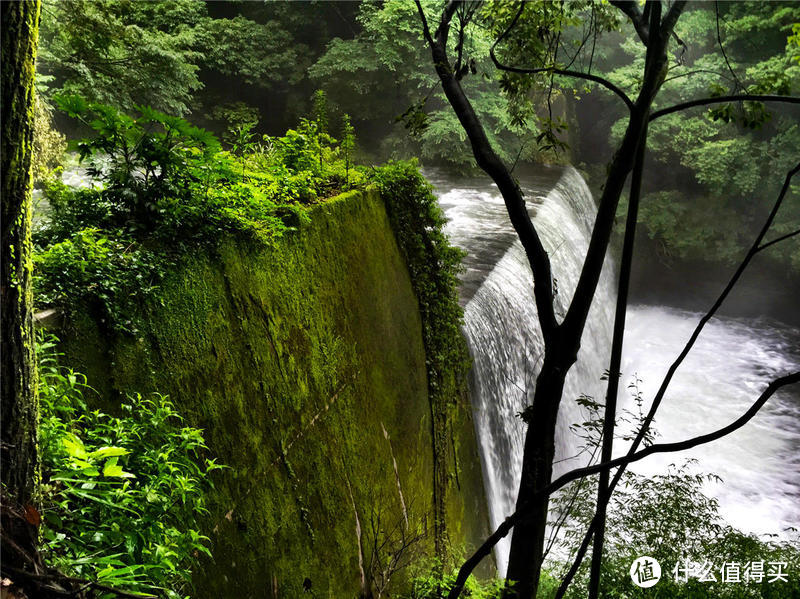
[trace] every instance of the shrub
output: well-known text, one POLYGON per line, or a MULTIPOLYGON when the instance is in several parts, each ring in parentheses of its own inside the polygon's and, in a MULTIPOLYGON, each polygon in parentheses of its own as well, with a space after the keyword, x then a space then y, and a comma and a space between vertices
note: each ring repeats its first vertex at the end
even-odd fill
POLYGON ((122 416, 113 416, 88 408, 83 393, 92 392, 83 375, 59 365, 54 338, 46 338, 38 346, 41 412, 40 441, 43 464, 43 535, 46 542, 44 550, 50 564, 70 574, 127 590, 162 594, 172 599, 186 595, 191 589, 191 572, 201 554, 210 555, 209 540, 199 532, 199 520, 206 512, 205 497, 212 485, 210 475, 222 467, 206 457, 207 450, 201 430, 185 425, 168 398, 157 393, 150 396, 130 395, 121 405, 122 416))
POLYGON ((137 323, 132 320, 132 306, 137 298, 156 289, 163 277, 166 260, 165 254, 146 250, 133 239, 107 236, 100 229, 87 228, 78 230, 63 241, 54 244, 34 256, 38 295, 37 299, 40 305, 53 305, 62 306, 69 312, 77 306, 88 309, 97 317, 101 325, 110 329, 133 334, 137 333, 137 323))

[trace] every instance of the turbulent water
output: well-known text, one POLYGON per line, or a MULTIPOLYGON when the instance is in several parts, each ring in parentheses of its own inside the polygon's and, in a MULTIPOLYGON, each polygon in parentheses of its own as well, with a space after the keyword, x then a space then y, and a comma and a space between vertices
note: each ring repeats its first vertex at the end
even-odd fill
MULTIPOLYGON (((447 231, 453 243, 467 252, 460 296, 465 312, 465 332, 473 359, 471 392, 492 527, 496 527, 513 511, 521 470, 524 427, 517 414, 527 405, 540 364, 542 343, 532 299, 532 275, 496 187, 484 179, 453 178, 437 170, 425 173, 434 185, 448 220, 447 231)), ((739 416, 772 378, 800 367, 800 333, 782 325, 722 320, 712 321, 673 383, 655 423, 662 441, 676 441, 718 428, 739 416)), ((721 512, 730 524, 748 532, 775 533, 800 522, 800 476, 797 450, 800 446, 800 397, 783 391, 747 428, 724 440, 684 455, 698 459, 697 470, 719 474, 725 481, 707 489, 719 500, 721 512)), ((577 282, 596 209, 584 181, 573 168, 543 168, 521 180, 530 213, 552 260, 560 315, 577 282)), ((583 420, 575 399, 582 394, 603 398, 602 373, 607 369, 614 305, 614 267, 607 262, 589 318, 578 360, 568 376, 557 429, 555 475, 587 462, 578 438, 569 425, 583 420)), ((625 381, 638 376, 645 400, 651 398, 668 366, 687 339, 699 315, 656 306, 632 306, 629 311, 623 368, 625 381)), ((645 474, 663 472, 668 464, 682 460, 673 455, 641 461, 633 470, 645 474)), ((498 571, 506 572, 509 539, 503 540, 496 550, 498 571)))
MULTIPOLYGON (((665 471, 668 465, 689 457, 697 459, 696 471, 713 473, 722 478, 722 482, 708 485, 706 491, 718 499, 722 516, 737 529, 758 534, 782 534, 786 528, 800 526, 800 390, 794 385, 776 393, 756 417, 740 430, 718 441, 680 454, 655 455, 635 465, 634 470, 645 475, 665 471)), ((768 321, 744 321, 723 318, 710 321, 673 381, 656 416, 655 428, 659 435, 657 442, 673 442, 710 432, 731 422, 747 410, 771 380, 800 369, 800 331, 780 323, 768 321)), ((635 306, 629 310, 623 372, 643 379, 640 387, 646 399, 653 396, 669 366, 687 341, 701 315, 659 306, 635 306)))

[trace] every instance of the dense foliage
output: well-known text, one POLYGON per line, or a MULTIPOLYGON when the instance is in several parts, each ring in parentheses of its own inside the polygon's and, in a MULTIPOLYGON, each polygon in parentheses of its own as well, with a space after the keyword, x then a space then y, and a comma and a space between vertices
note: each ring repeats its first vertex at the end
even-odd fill
POLYGON ((200 554, 210 555, 209 540, 199 532, 199 518, 206 513, 205 496, 212 486, 212 473, 222 467, 208 457, 202 431, 182 424, 182 419, 167 397, 130 395, 120 405, 121 416, 113 416, 88 407, 83 394, 93 392, 82 375, 60 365, 54 338, 45 338, 38 346, 41 412, 40 441, 43 459, 43 503, 45 552, 50 564, 72 575, 122 589, 163 594, 170 598, 186 597, 191 588, 191 575, 200 554))
POLYGON ((204 87, 203 69, 212 73, 235 75, 250 80, 261 80, 266 85, 286 78, 296 55, 288 34, 277 24, 259 23, 241 16, 230 18, 211 18, 206 4, 187 0, 172 2, 133 2, 70 0, 45 2, 42 22, 40 66, 42 90, 78 94, 128 111, 143 103, 174 114, 184 114, 197 104, 197 95, 204 87))
POLYGON ((55 178, 45 185, 44 196, 50 207, 50 214, 35 233, 38 305, 56 305, 69 311, 79 305, 93 309, 114 328, 133 332, 136 324, 125 319, 129 304, 157 286, 167 265, 188 248, 212 247, 227 234, 241 235, 258 243, 267 243, 306 220, 308 207, 342 191, 365 185, 364 168, 353 166, 354 134, 346 122, 343 145, 323 130, 321 116, 316 120, 305 119, 282 137, 254 136, 247 127, 239 128, 230 149, 223 151, 215 136, 180 119, 140 106, 138 117, 128 116, 107 105, 90 103, 76 96, 58 97, 60 107, 95 131, 95 136, 78 144, 91 187, 70 188, 55 178))
MULTIPOLYGON (((738 261, 771 206, 789 169, 796 163, 800 139, 797 107, 771 103, 737 102, 671 114, 652 123, 648 143, 649 164, 645 177, 640 219, 665 259, 699 259, 729 263, 738 261)), ((679 20, 676 32, 684 42, 659 95, 656 109, 703 97, 736 94, 791 94, 800 89, 800 68, 798 46, 790 39, 794 26, 800 19, 800 7, 795 3, 734 2, 693 5, 679 20)), ((619 112, 611 106, 619 100, 595 93, 577 106, 584 106, 588 129, 581 159, 601 173, 605 163, 597 161, 597 147, 610 147, 598 132, 611 129, 610 143, 618 141, 622 134, 623 121, 615 121, 619 112)), ((643 49, 632 31, 626 38, 614 33, 619 42, 618 50, 605 49, 600 62, 610 80, 624 89, 636 89, 644 58, 643 49)), ((773 230, 776 236, 796 229, 800 223, 800 203, 787 200, 773 230)), ((782 267, 800 268, 800 246, 794 245, 770 251, 770 258, 782 267)))
POLYGON ((309 108, 308 97, 314 89, 305 72, 324 49, 325 41, 352 28, 354 7, 338 3, 230 2, 205 3, 188 0, 157 2, 57 0, 44 1, 38 69, 38 90, 48 98, 53 94, 74 94, 129 112, 142 103, 177 116, 191 113, 194 121, 221 133, 232 118, 241 122, 264 122, 269 132, 283 131, 309 108))
MULTIPOLYGON (((361 3, 357 19, 361 29, 353 39, 332 39, 324 55, 309 69, 310 76, 327 91, 332 101, 341 109, 359 116, 359 130, 369 132, 380 140, 380 146, 374 144, 374 150, 384 156, 401 157, 416 155, 425 160, 467 166, 474 162, 461 125, 445 100, 430 62, 429 52, 424 42, 418 14, 414 3, 401 0, 393 0, 385 3, 361 3), (393 90, 389 98, 385 90, 393 90), (381 96, 379 104, 373 100, 381 96)), ((471 93, 477 113, 486 123, 486 131, 500 155, 509 162, 534 158, 538 155, 535 121, 513 120, 507 110, 497 82, 491 72, 489 57, 490 38, 484 28, 468 25, 462 50, 465 85, 471 93)), ((434 2, 425 2, 425 6, 433 11, 434 2)))

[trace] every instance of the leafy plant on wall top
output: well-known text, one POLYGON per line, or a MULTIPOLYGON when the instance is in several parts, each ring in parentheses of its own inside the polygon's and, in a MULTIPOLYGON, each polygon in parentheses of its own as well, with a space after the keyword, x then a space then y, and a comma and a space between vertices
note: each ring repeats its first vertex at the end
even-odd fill
POLYGON ((317 120, 302 119, 298 127, 279 137, 256 138, 249 127, 240 127, 229 151, 222 151, 215 136, 182 120, 142 107, 137 117, 125 115, 109 106, 91 103, 76 97, 58 97, 61 107, 97 132, 94 137, 80 142, 79 148, 94 186, 73 190, 54 178, 44 186, 52 214, 39 225, 33 240, 40 250, 36 257, 37 296, 40 306, 60 307, 69 312, 79 307, 88 308, 112 329, 133 334, 139 327, 131 318, 137 304, 160 284, 169 264, 181 258, 181 249, 214 248, 227 234, 266 244, 309 219, 307 208, 345 190, 364 186, 368 180, 363 168, 352 165, 355 138, 352 128, 346 129, 342 144, 320 129, 317 120))

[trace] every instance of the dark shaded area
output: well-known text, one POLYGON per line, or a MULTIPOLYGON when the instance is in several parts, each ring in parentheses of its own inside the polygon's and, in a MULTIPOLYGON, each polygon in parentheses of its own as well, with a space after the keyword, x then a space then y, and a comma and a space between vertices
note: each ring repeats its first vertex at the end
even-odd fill
POLYGON ((213 18, 234 18, 242 16, 258 23, 276 23, 292 36, 292 45, 298 49, 300 60, 298 64, 288 65, 294 73, 291 79, 285 79, 276 83, 248 83, 237 75, 225 75, 207 68, 202 69, 200 75, 204 88, 199 96, 195 115, 201 118, 217 105, 234 102, 242 102, 257 109, 260 117, 257 132, 273 136, 283 134, 287 129, 296 125, 298 119, 310 111, 312 95, 317 86, 306 75, 307 70, 325 51, 330 40, 337 37, 348 39, 354 37, 361 28, 355 19, 360 7, 360 2, 222 2, 207 2, 208 14, 213 18))
MULTIPOLYGON (((675 261, 669 264, 659 258, 657 244, 641 233, 637 241, 638 252, 633 264, 631 299, 633 303, 664 305, 695 311, 705 311, 714 301, 731 276, 734 268, 701 261, 675 261)), ((727 316, 753 318, 769 317, 794 325, 800 325, 800 313, 797 299, 800 295, 800 276, 760 257, 751 265, 721 308, 720 313, 727 316)))

